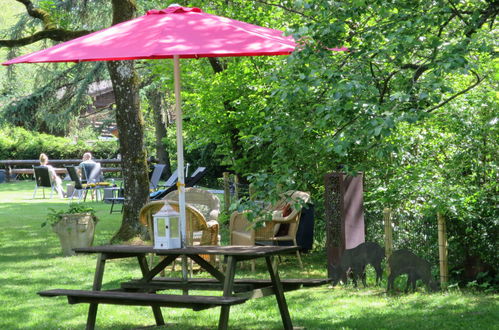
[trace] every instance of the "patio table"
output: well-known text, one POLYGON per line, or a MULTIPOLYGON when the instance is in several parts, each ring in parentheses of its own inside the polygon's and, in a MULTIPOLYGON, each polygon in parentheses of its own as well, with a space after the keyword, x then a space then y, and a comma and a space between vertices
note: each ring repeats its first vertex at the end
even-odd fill
POLYGON ((165 325, 160 307, 174 307, 189 308, 197 310, 221 306, 218 329, 227 329, 230 309, 232 305, 243 303, 249 299, 275 295, 283 324, 284 330, 293 328, 285 297, 284 291, 295 290, 303 286, 315 286, 327 283, 329 279, 311 279, 281 280, 278 273, 277 269, 273 267, 272 257, 296 251, 300 247, 294 246, 283 247, 277 246, 196 246, 177 249, 155 249, 151 246, 107 245, 94 247, 74 249, 78 253, 94 253, 98 255, 92 290, 70 290, 58 289, 39 292, 40 296, 67 296, 69 304, 82 303, 90 303, 87 320, 87 329, 94 329, 96 320, 98 303, 111 304, 151 306, 157 325, 165 325), (120 288, 105 291, 101 291, 106 260, 136 257, 142 273, 142 278, 121 283, 120 288), (183 256, 190 258, 213 277, 211 278, 172 278, 156 277, 165 267, 169 265, 177 258, 183 256), (265 258, 269 280, 261 280, 240 278, 235 279, 237 269, 236 264, 240 261, 265 258), (225 272, 221 272, 199 255, 222 255, 226 261, 225 272), (222 290, 222 296, 206 295, 187 295, 188 290, 222 290), (150 252, 163 257, 154 267, 149 268, 146 257, 150 252), (156 293, 168 289, 176 289, 183 290, 183 295, 176 295, 168 293, 156 293))

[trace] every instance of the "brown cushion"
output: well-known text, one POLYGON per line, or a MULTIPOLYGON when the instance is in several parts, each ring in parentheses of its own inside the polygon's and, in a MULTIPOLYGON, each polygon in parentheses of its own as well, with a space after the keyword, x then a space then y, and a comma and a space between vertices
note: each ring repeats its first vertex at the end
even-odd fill
POLYGON ((291 205, 290 204, 286 204, 283 209, 282 212, 282 216, 285 217, 286 217, 291 214, 293 210, 292 209, 291 205))

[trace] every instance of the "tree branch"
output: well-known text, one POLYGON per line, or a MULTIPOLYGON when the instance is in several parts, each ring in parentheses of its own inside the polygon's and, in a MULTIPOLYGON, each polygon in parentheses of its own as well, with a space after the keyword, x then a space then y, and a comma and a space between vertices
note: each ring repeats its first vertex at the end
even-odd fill
POLYGON ((471 72, 476 76, 477 79, 476 82, 471 85, 465 89, 464 89, 450 97, 444 101, 424 112, 429 113, 430 113, 439 108, 443 106, 459 96, 466 93, 481 83, 484 80, 474 71, 471 72))
POLYGON ((489 1, 488 7, 483 10, 481 14, 481 15, 477 21, 477 23, 466 32, 465 35, 469 38, 479 29, 486 23, 489 18, 491 18, 491 22, 495 21, 495 17, 499 14, 499 0, 492 0, 494 1, 489 1))
POLYGON ((380 93, 379 104, 385 103, 384 102, 384 100, 386 93, 387 95, 389 83, 390 81, 399 71, 394 71, 390 73, 386 79, 384 79, 382 89, 381 88, 380 93))
POLYGON ((18 47, 28 45, 44 39, 48 39, 59 42, 67 41, 90 33, 94 31, 85 30, 73 31, 57 28, 56 24, 54 24, 48 12, 39 8, 35 8, 33 4, 30 0, 16 0, 25 6, 28 14, 32 17, 42 21, 43 30, 35 33, 29 36, 17 39, 8 39, 0 40, 0 47, 18 47))
POLYGON ((24 5, 29 15, 42 21, 43 26, 44 30, 54 29, 57 27, 56 26, 53 22, 48 12, 39 8, 35 8, 31 1, 29 0, 16 0, 24 5))
POLYGON ((468 26, 470 25, 464 18, 459 11, 456 6, 453 2, 454 1, 448 0, 447 2, 449 3, 452 8, 452 10, 453 14, 458 16, 464 24, 468 26))
POLYGON ((344 130, 356 121, 361 116, 360 112, 359 114, 355 116, 350 120, 344 124, 333 134, 332 138, 335 138, 337 136, 344 130))
POLYGON ((410 64, 405 64, 401 65, 401 69, 410 69, 415 70, 412 80, 414 84, 424 72, 429 69, 429 66, 425 64, 425 65, 414 64, 408 63, 410 64))
POLYGON ((291 8, 286 7, 280 4, 269 3, 269 2, 261 0, 252 0, 269 6, 273 6, 278 7, 287 11, 294 13, 311 20, 316 21, 312 16, 309 16, 305 14, 304 13, 291 8))
POLYGON ((83 30, 77 31, 72 31, 61 29, 50 29, 37 32, 30 36, 18 39, 6 40, 0 40, 0 47, 16 47, 28 45, 43 39, 48 39, 61 42, 70 40, 90 33, 94 31, 83 30))
POLYGON ((373 63, 371 60, 369 63, 370 70, 373 80, 374 83, 377 89, 380 90, 380 87, 379 82, 374 71, 373 67, 373 63))

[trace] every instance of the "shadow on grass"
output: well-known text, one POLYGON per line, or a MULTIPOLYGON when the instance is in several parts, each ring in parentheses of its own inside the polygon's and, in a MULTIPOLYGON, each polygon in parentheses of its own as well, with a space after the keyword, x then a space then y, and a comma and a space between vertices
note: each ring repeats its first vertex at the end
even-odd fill
POLYGON ((0 183, 0 191, 5 192, 3 191, 7 191, 19 193, 21 187, 26 189, 31 188, 31 192, 32 194, 36 185, 35 181, 34 180, 28 181, 30 180, 26 181, 16 181, 6 182, 0 183))

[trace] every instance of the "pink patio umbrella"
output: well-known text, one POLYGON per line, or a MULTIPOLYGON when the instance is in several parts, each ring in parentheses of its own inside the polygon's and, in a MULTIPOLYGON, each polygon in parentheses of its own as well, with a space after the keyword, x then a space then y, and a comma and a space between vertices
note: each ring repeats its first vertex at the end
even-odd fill
MULTIPOLYGON (((283 32, 227 18, 205 13, 198 8, 190 8, 173 5, 163 10, 151 10, 145 15, 52 47, 12 59, 1 64, 8 65, 19 63, 66 62, 101 61, 174 58, 174 87, 176 102, 177 164, 179 169, 184 169, 180 80, 180 58, 280 55, 288 55, 295 50, 296 44, 291 36, 283 36, 283 32)), ((182 241, 185 242, 185 182, 183 170, 179 170, 179 205, 182 230, 182 241)), ((336 50, 341 51, 346 49, 341 48, 336 50)))

